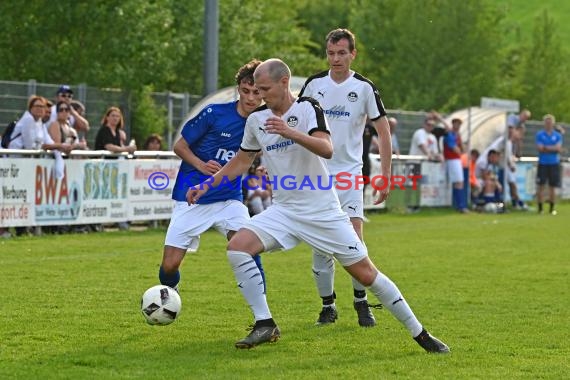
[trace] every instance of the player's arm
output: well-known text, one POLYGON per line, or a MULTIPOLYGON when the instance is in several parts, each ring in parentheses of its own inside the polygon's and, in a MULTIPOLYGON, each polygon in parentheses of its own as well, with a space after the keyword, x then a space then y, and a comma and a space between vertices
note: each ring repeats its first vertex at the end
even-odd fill
POLYGON ((314 131, 311 135, 302 133, 298 131, 294 130, 294 136, 290 137, 293 141, 304 147, 313 153, 317 155, 326 159, 332 158, 333 152, 333 147, 331 139, 329 134, 325 131, 318 130, 314 131))
POLYGON ((187 192, 186 197, 188 203, 193 204, 197 202, 199 198, 211 188, 217 187, 224 179, 227 181, 232 181, 237 177, 246 172, 253 162, 258 152, 256 151, 245 151, 240 149, 234 158, 233 158, 209 179, 199 185, 191 186, 187 192))
POLYGON ((378 135, 377 141, 381 162, 381 173, 388 178, 391 176, 392 146, 391 137, 388 120, 386 116, 383 116, 378 119, 372 121, 378 135))
MULTIPOLYGON (((386 116, 381 116, 380 118, 372 121, 378 135, 379 152, 380 156, 381 172, 384 178, 391 179, 392 148, 390 129, 388 120, 386 116)), ((374 192, 373 190, 373 195, 378 197, 374 200, 374 204, 380 204, 387 198, 390 190, 390 184, 383 184, 381 179, 379 178, 376 184, 373 184, 374 192)))
POLYGON ((265 132, 272 134, 278 134, 294 141, 308 150, 317 155, 327 159, 331 159, 333 152, 333 145, 326 127, 318 127, 308 132, 308 134, 296 129, 289 127, 282 118, 274 117, 269 117, 265 123, 265 132))
POLYGON ((186 141, 183 137, 178 139, 173 148, 173 150, 177 156, 187 163, 191 165, 197 169, 204 174, 211 175, 215 173, 223 167, 215 160, 210 160, 207 162, 202 161, 199 157, 196 156, 186 141))

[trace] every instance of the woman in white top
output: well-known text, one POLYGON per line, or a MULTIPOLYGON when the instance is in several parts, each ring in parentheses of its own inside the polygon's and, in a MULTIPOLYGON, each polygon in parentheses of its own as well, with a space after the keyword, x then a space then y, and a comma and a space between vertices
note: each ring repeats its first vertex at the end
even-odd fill
POLYGON ((12 134, 12 140, 9 145, 9 149, 24 149, 35 150, 44 149, 59 150, 68 153, 71 149, 71 145, 63 143, 55 143, 49 134, 47 129, 44 125, 42 119, 46 111, 46 100, 42 97, 34 95, 28 100, 28 109, 17 123, 12 134))

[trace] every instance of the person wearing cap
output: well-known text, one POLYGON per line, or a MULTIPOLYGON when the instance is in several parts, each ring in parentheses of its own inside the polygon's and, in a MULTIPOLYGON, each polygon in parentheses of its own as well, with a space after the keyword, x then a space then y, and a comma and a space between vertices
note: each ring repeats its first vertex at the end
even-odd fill
POLYGON ((78 113, 74 107, 71 107, 71 102, 73 98, 73 91, 69 85, 61 85, 58 89, 56 95, 56 100, 53 105, 51 109, 51 113, 50 118, 48 125, 56 121, 57 117, 57 113, 55 108, 55 104, 59 102, 65 102, 69 107, 70 105, 69 124, 78 132, 87 132, 90 127, 88 121, 82 116, 78 113))
POLYGON ((462 122, 462 120, 458 118, 453 118, 451 124, 451 129, 444 135, 443 142, 443 153, 449 180, 452 184, 452 203, 456 210, 462 213, 468 212, 464 190, 464 185, 463 170, 461 162, 462 146, 461 136, 460 136, 459 132, 462 122))

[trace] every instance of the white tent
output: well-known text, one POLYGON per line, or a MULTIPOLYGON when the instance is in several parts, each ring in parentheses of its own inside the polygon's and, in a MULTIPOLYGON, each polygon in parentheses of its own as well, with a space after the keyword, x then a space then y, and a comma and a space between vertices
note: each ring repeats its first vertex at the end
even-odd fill
MULTIPOLYGON (((189 114, 179 127, 177 132, 177 136, 180 136, 183 125, 190 119, 197 115, 199 111, 209 104, 230 102, 238 99, 237 86, 231 86, 219 90, 205 97, 201 100, 190 110, 189 114)), ((293 76, 291 79, 290 84, 292 91, 296 96, 301 89, 306 79, 307 78, 293 76)))

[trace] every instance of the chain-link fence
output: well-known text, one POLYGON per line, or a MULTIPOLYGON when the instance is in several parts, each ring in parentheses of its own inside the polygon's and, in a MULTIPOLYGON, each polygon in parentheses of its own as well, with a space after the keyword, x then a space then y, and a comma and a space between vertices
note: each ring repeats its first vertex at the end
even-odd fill
MULTIPOLYGON (((118 89, 102 89, 88 86, 84 84, 71 85, 74 94, 74 98, 84 104, 86 111, 85 116, 90 123, 91 129, 88 134, 87 139, 90 146, 94 146, 94 141, 105 111, 111 106, 117 106, 122 110, 126 126, 126 132, 130 135, 130 127, 132 119, 132 105, 129 100, 128 92, 118 89)), ((51 100, 55 99, 59 84, 38 83, 34 79, 26 82, 0 81, 0 134, 4 132, 4 128, 8 123, 21 117, 27 108, 28 98, 32 95, 39 95, 51 100)), ((162 107, 167 111, 169 130, 164 132, 163 137, 167 147, 171 147, 175 131, 188 114, 191 107, 202 98, 198 95, 191 95, 187 93, 177 93, 165 92, 163 93, 153 93, 152 96, 157 106, 162 107)))

